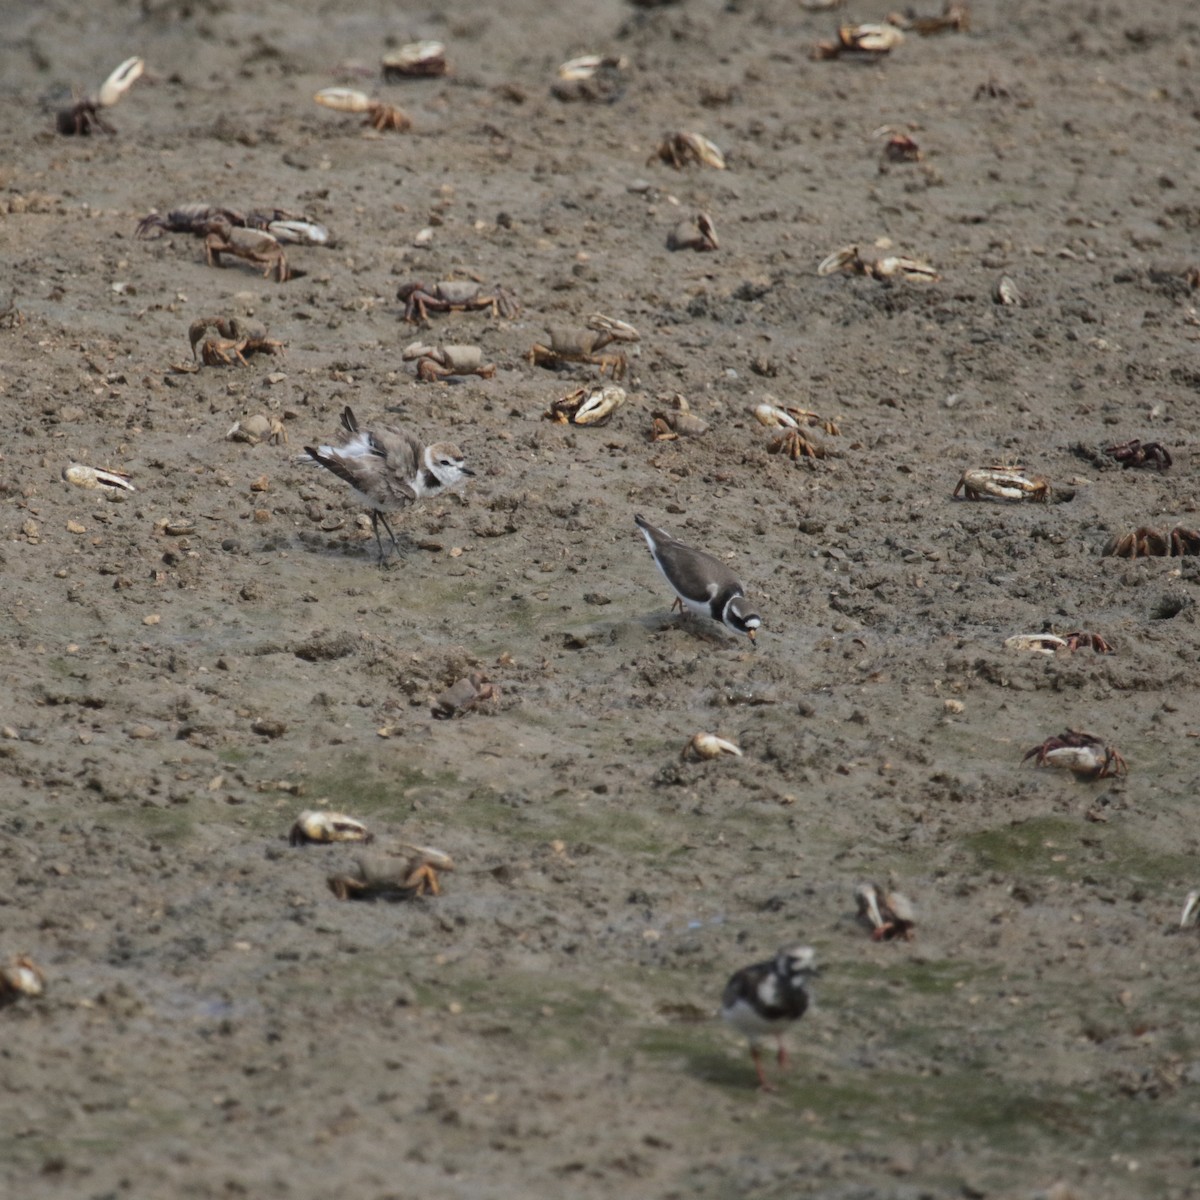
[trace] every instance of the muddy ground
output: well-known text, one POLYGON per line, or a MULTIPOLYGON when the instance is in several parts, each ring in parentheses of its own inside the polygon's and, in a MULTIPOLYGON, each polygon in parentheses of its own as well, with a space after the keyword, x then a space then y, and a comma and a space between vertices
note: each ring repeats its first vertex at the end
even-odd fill
POLYGON ((782 0, 695 0, 646 12, 622 3, 379 4, 51 3, 5 8, 0 179, 2 479, 4 614, 0 951, 42 964, 47 993, 0 1010, 0 1188, 21 1197, 1014 1197, 1200 1196, 1198 935, 1174 930, 1185 891, 1198 884, 1196 558, 1104 559, 1108 538, 1139 525, 1197 527, 1198 320, 1184 270, 1200 261, 1200 17, 1182 1, 975 2, 970 32, 909 40, 878 66, 809 59, 842 16, 881 18, 885 5, 819 13, 782 0), (398 516, 410 552, 382 571, 364 518, 335 479, 293 462, 303 445, 331 440, 347 403, 362 417, 457 441, 478 473, 468 491, 398 516), (712 1017, 730 972, 798 938, 815 945, 826 971, 777 1095, 758 1094, 745 1045, 712 1017), (138 218, 189 201, 302 210, 331 227, 337 245, 288 251, 297 278, 279 285, 245 264, 208 268, 198 237, 134 238, 138 218), (381 844, 432 843, 457 860, 441 896, 407 903, 339 903, 325 886, 355 849, 287 846, 298 811, 325 805, 369 822, 381 844), (595 371, 534 369, 523 357, 550 319, 579 323, 598 310, 639 327, 626 404, 603 429, 551 425, 542 412, 595 371), (714 625, 678 619, 631 519, 636 510, 733 563, 766 618, 757 648, 714 625), (452 277, 506 284, 524 305, 513 321, 468 313, 405 326, 397 286, 452 277), (262 320, 287 352, 189 374, 188 324, 219 312, 262 320), (1020 761, 1025 751, 1068 726, 1094 731, 1128 760, 1128 776, 1088 783, 1020 761), (149 73, 109 115, 116 136, 58 137, 53 112, 135 52, 149 73), (876 945, 853 918, 853 885, 891 874, 920 907, 916 941, 876 945), (821 461, 772 455, 751 407, 774 398, 836 420, 821 461), (941 272, 934 284, 815 273, 828 252, 882 238, 941 272), (1018 462, 1055 485, 1051 505, 952 500, 964 468, 1018 462), (496 377, 420 385, 400 352, 415 337, 480 344, 496 377), (628 57, 611 103, 565 102, 549 92, 558 63, 586 50, 628 57), (364 87, 411 112, 413 132, 378 134, 310 99, 334 84, 364 87), (450 78, 386 85, 376 71, 384 50, 421 35, 449 43, 450 78), (678 129, 702 131, 727 152, 728 171, 647 162, 658 141, 678 129), (491 677, 500 698, 456 720, 434 720, 430 698, 473 669, 491 677), (1037 630, 1099 632, 1116 652, 1016 655, 1004 638, 1037 630), (1170 471, 1123 470, 1076 451, 1138 437, 1170 448, 1170 471), (702 438, 649 442, 650 418, 678 391, 711 427, 702 438), (127 471, 137 493, 106 496, 62 481, 71 461, 127 471), (713 216, 717 252, 668 251, 672 226, 700 209, 713 216), (289 445, 228 442, 230 425, 255 412, 282 419, 289 445), (679 751, 698 729, 736 740, 744 758, 684 763, 679 751), (882 163, 883 126, 911 134, 924 161, 882 163), (992 302, 999 276, 1015 281, 1023 306, 992 302))

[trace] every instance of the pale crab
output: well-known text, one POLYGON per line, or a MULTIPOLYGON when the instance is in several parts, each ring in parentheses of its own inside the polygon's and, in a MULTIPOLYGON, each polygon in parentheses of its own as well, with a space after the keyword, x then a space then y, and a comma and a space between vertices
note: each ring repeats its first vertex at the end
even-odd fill
POLYGON ((300 813, 289 833, 289 844, 295 846, 313 843, 326 844, 345 842, 370 843, 375 839, 363 823, 338 812, 323 810, 309 810, 300 813))
POLYGON ((475 671, 458 680, 435 698, 432 707, 432 714, 435 718, 446 719, 461 715, 487 702, 500 699, 500 691, 481 671, 475 671))
POLYGON ((1003 500, 1024 501, 1047 503, 1052 497, 1052 485, 1043 477, 1026 475, 1022 467, 1014 465, 972 469, 964 471, 953 491, 953 498, 962 493, 964 500, 977 501, 987 497, 1003 500))
POLYGON ((365 115, 365 122, 377 131, 389 131, 404 132, 412 128, 412 121, 400 108, 372 98, 358 90, 341 87, 330 87, 317 92, 312 99, 320 105, 338 111, 365 115))
POLYGON ((650 435, 651 441, 669 441, 684 437, 700 437, 709 429, 708 422, 691 411, 689 403, 684 394, 676 393, 672 396, 659 398, 669 400, 673 408, 666 410, 659 410, 654 413, 650 435))
POLYGON ((565 424, 600 427, 607 424, 616 410, 624 403, 627 397, 624 388, 614 384, 581 387, 552 402, 551 407, 543 416, 557 424, 565 424))
POLYGON ((631 324, 597 313, 590 315, 584 329, 554 325, 547 327, 549 345, 535 343, 526 356, 533 365, 555 370, 577 364, 598 365, 601 377, 608 373, 614 380, 622 378, 628 370, 628 360, 624 352, 600 353, 614 343, 631 343, 640 341, 640 334, 631 324))
POLYGON ((45 975, 41 968, 28 956, 17 956, 7 966, 0 968, 0 1007, 12 1003, 22 996, 31 997, 38 997, 43 994, 45 987, 45 975))
POLYGON ((1072 653, 1081 648, 1091 648, 1095 653, 1106 654, 1115 653, 1115 648, 1099 634, 1081 630, 1069 632, 1061 637, 1052 633, 1020 634, 1011 636, 1005 640, 1005 647, 1014 651, 1039 653, 1053 655, 1061 651, 1072 653))
POLYGON ((1127 773, 1127 763, 1117 750, 1095 735, 1077 730, 1068 729, 1060 735, 1049 738, 1025 753, 1022 763, 1033 757, 1038 767, 1058 767, 1070 770, 1077 778, 1092 781, 1127 773))
POLYGON ((275 237, 265 231, 231 225, 226 219, 208 223, 205 244, 206 260, 210 266, 220 266, 222 254, 232 255, 264 268, 262 272, 264 279, 274 273, 280 284, 291 278, 291 272, 281 245, 275 237))
POLYGON ((888 245, 863 248, 855 243, 841 248, 828 256, 818 265, 817 274, 821 276, 843 273, 862 275, 881 281, 896 277, 915 282, 937 282, 941 277, 932 266, 922 261, 891 253, 888 245))
POLYGON ((496 364, 484 362, 483 352, 478 345, 451 344, 434 346, 415 341, 403 350, 402 357, 404 361, 416 361, 417 378, 426 382, 457 376, 475 375, 490 380, 496 373, 496 364))
POLYGON ((688 741, 681 752, 680 760, 687 760, 689 756, 702 761, 724 756, 743 757, 743 751, 733 742, 708 732, 698 732, 688 741))
POLYGON ((123 61, 108 77, 96 93, 75 101, 71 107, 62 110, 56 114, 56 129, 61 134, 69 136, 88 136, 95 130, 107 134, 115 133, 114 128, 107 123, 100 114, 100 109, 114 106, 144 72, 144 61, 136 56, 123 61))
POLYGON ((384 56, 381 66, 384 79, 390 81, 400 78, 426 78, 443 76, 448 73, 445 44, 436 40, 423 40, 403 45, 384 56))
POLYGON ((707 213, 699 212, 693 217, 680 221, 668 236, 667 244, 668 250, 675 251, 690 249, 699 252, 712 252, 720 248, 712 219, 707 213))
POLYGON ((1183 526, 1177 526, 1165 532, 1149 527, 1140 527, 1130 533, 1114 535, 1103 552, 1103 556, 1112 556, 1133 558, 1154 556, 1163 557, 1174 557, 1200 555, 1200 530, 1190 529, 1183 526))
POLYGON ((726 168, 725 158, 719 147, 708 138, 698 133, 682 131, 668 135, 649 158, 648 162, 660 160, 678 169, 694 163, 722 170, 726 168))
POLYGON ((768 452, 774 454, 783 453, 793 460, 826 458, 827 452, 823 445, 803 432, 805 428, 818 427, 831 436, 838 436, 841 432, 836 422, 809 410, 794 406, 781 406, 764 402, 754 407, 753 414, 758 422, 768 428, 777 428, 783 430, 768 443, 768 452))
POLYGON ((913 904, 903 893, 885 889, 874 883, 861 883, 854 889, 859 917, 872 927, 871 938, 876 941, 887 940, 897 940, 912 941, 915 935, 915 910, 913 904))
POLYGON ((272 445, 289 444, 288 433, 281 418, 277 415, 255 414, 238 420, 226 433, 227 440, 247 443, 255 446, 265 441, 272 445))
POLYGON ((282 352, 283 342, 269 338, 265 325, 234 317, 215 316, 198 318, 189 325, 189 339, 194 359, 211 366, 229 366, 236 362, 247 366, 245 355, 257 353, 278 354, 282 352), (218 336, 208 336, 210 328, 218 336))
POLYGON ((436 896, 441 892, 439 873, 452 871, 455 865, 449 855, 437 849, 404 844, 399 849, 408 853, 399 856, 378 854, 364 855, 356 859, 354 875, 331 875, 327 883, 338 900, 358 899, 369 900, 380 899, 401 900, 419 898, 428 893, 436 896))
POLYGON ((941 14, 928 16, 914 15, 910 11, 904 14, 892 13, 888 15, 888 22, 901 28, 911 30, 922 36, 930 36, 947 32, 967 32, 970 28, 970 15, 969 6, 961 0, 947 0, 941 14))
POLYGON ((397 295, 405 304, 404 321, 412 323, 428 321, 428 312, 461 312, 491 310, 493 317, 515 318, 521 311, 519 303, 511 293, 499 285, 489 288, 478 282, 467 280, 449 280, 427 285, 419 280, 400 285, 397 295))
POLYGON ((113 493, 124 491, 132 492, 137 490, 124 472, 102 469, 86 464, 72 462, 63 469, 62 476, 64 481, 78 487, 91 490, 97 489, 113 493))
POLYGON ((847 57, 854 59, 876 60, 890 53, 893 48, 905 41, 902 31, 890 23, 863 23, 840 25, 835 40, 821 40, 814 45, 812 57, 818 60, 829 60, 847 57))

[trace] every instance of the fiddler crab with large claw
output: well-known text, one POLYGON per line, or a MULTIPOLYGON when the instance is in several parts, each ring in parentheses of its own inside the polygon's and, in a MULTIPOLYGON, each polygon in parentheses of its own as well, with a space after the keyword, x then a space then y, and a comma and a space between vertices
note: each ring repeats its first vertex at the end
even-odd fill
POLYGON ((59 133, 68 136, 88 136, 93 130, 112 135, 115 131, 100 114, 100 110, 115 105, 144 72, 144 61, 136 56, 126 60, 111 73, 96 93, 75 101, 71 107, 61 110, 56 116, 56 128, 59 133))
POLYGON ((843 247, 826 257, 817 267, 818 276, 827 276, 837 273, 863 275, 881 281, 890 279, 896 276, 913 282, 937 282, 941 277, 932 266, 919 260, 891 253, 888 246, 864 248, 856 244, 843 247))
POLYGON ((681 752, 680 758, 685 761, 690 757, 703 761, 725 756, 743 757, 743 751, 733 742, 708 732, 698 732, 688 741, 681 752))
POLYGON ((1175 557, 1200 555, 1200 530, 1189 529, 1180 525, 1168 531, 1160 531, 1150 527, 1140 527, 1129 533, 1114 535, 1104 549, 1103 556, 1111 556, 1131 558, 1146 557, 1175 557))
POLYGON ((309 810, 300 813, 289 833, 289 844, 295 846, 313 843, 326 844, 345 842, 370 843, 375 839, 362 822, 338 812, 323 810, 309 810))
POLYGON ((916 919, 914 905, 904 894, 869 883, 861 883, 854 889, 859 917, 871 926, 871 938, 876 941, 887 940, 900 940, 911 941, 915 936, 916 919))
POLYGON ((455 344, 432 346, 415 341, 403 350, 402 357, 404 361, 415 361, 417 376, 420 380, 427 382, 458 376, 474 375, 490 380, 496 373, 496 364, 484 362, 483 352, 479 346, 455 344))
POLYGON ((815 412, 794 406, 783 407, 769 403, 761 403, 753 409, 753 414, 758 422, 768 428, 775 428, 783 430, 768 445, 768 453, 783 453, 793 460, 825 458, 827 454, 825 447, 801 431, 807 427, 818 427, 831 436, 838 436, 841 430, 832 419, 819 417, 815 412))
POLYGON ((989 468, 969 469, 963 472, 951 495, 956 498, 961 492, 965 500, 977 501, 987 497, 1004 500, 1027 501, 1046 503, 1050 500, 1052 493, 1051 484, 1040 476, 1026 476, 1021 466, 995 466, 989 468))
POLYGON ((467 280, 439 281, 431 285, 418 281, 403 284, 398 290, 398 298, 405 303, 404 321, 412 323, 428 321, 428 312, 462 312, 491 310, 493 317, 515 318, 521 310, 516 298, 504 288, 498 285, 487 289, 479 282, 467 280))
POLYGON ((312 99, 320 105, 338 111, 365 115, 365 123, 380 132, 387 131, 403 132, 412 128, 412 120, 398 107, 373 98, 358 90, 341 87, 330 87, 317 92, 312 99))
POLYGON ((706 433, 709 427, 708 422, 691 411, 687 398, 681 393, 676 393, 672 396, 659 398, 666 400, 673 406, 669 409, 653 412, 650 436, 651 441, 672 441, 682 437, 699 437, 706 433))
POLYGON ((1061 636, 1050 633, 1022 634, 1012 636, 1006 639, 1004 644, 1006 648, 1017 651, 1032 652, 1052 655, 1060 651, 1071 653, 1081 648, 1090 648, 1097 653, 1106 654, 1115 653, 1115 648, 1099 634, 1087 631, 1073 631, 1061 636))
POLYGON ((38 997, 43 994, 45 986, 45 975, 39 966, 26 956, 20 956, 13 959, 10 964, 0 969, 0 1007, 12 1003, 22 996, 31 997, 38 997))
POLYGON ((397 78, 427 78, 443 76, 448 73, 445 44, 435 40, 423 40, 404 45, 384 56, 381 66, 384 79, 390 81, 397 78))
POLYGON ((627 397, 624 389, 617 384, 582 386, 553 402, 543 417, 557 424, 565 424, 600 427, 607 424, 616 410, 624 403, 627 397))
POLYGON ((236 227, 243 226, 267 232, 279 242, 308 245, 328 245, 332 239, 328 228, 305 215, 291 213, 284 209, 256 210, 246 214, 221 206, 197 203, 182 206, 169 210, 165 216, 154 210, 139 221, 134 235, 140 238, 148 237, 153 229, 168 232, 184 232, 202 236, 207 234, 214 223, 225 222, 236 227))
POLYGON ((578 364, 598 365, 601 377, 608 373, 614 380, 623 378, 628 368, 628 360, 624 352, 602 353, 605 348, 615 343, 631 343, 640 341, 640 333, 630 324, 595 312, 590 316, 584 329, 553 325, 547 327, 549 345, 535 342, 526 356, 533 365, 555 370, 578 364))
POLYGON ((1030 749, 1022 758, 1023 763, 1033 757, 1038 767, 1056 767, 1068 769, 1079 779, 1093 781, 1127 773, 1127 764, 1118 751, 1094 735, 1082 731, 1068 729, 1063 734, 1046 739, 1043 743, 1030 749))
POLYGON ((399 860, 393 855, 363 855, 355 861, 355 874, 330 876, 327 883, 338 900, 359 899, 380 899, 401 900, 419 898, 427 894, 440 895, 439 873, 452 871, 455 865, 449 855, 437 849, 404 844, 399 849, 409 852, 399 860))
POLYGON ((1133 439, 1127 442, 1106 447, 1103 452, 1126 468, 1150 467, 1160 471, 1168 469, 1172 464, 1172 458, 1166 447, 1157 442, 1142 442, 1138 439, 1133 439))
POLYGON ((215 316, 198 318, 189 325, 189 339, 194 359, 211 366, 229 366, 236 362, 247 366, 245 355, 259 353, 275 355, 282 353, 283 343, 268 336, 266 327, 257 322, 253 322, 234 317, 215 316), (211 328, 217 336, 206 336, 211 328))
POLYGON ((817 42, 813 48, 812 58, 819 60, 830 60, 845 57, 870 60, 882 58, 905 40, 902 31, 890 23, 862 23, 841 25, 834 40, 822 40, 817 42))
POLYGON ((667 163, 677 170, 694 163, 720 170, 726 169, 725 157, 719 147, 705 136, 694 132, 677 132, 670 135, 661 143, 650 157, 648 162, 659 160, 667 163))
POLYGON ((221 266, 221 255, 230 255, 262 267, 264 279, 274 273, 278 282, 283 283, 292 277, 282 246, 274 236, 266 231, 233 225, 222 219, 208 223, 205 241, 206 262, 211 266, 221 266))

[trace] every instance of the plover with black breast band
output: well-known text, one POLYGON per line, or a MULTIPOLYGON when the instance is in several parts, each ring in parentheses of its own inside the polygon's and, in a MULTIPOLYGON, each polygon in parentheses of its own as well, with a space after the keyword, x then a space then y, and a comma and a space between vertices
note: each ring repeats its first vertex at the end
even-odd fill
POLYGON ((684 544, 663 530, 652 525, 639 514, 633 518, 644 536, 657 567, 677 596, 672 608, 685 609, 722 623, 732 631, 746 634, 753 643, 762 621, 760 616, 745 597, 743 584, 725 564, 712 555, 684 544))
POLYGON ((760 1045, 762 1038, 773 1035, 778 1041, 778 1061, 781 1069, 789 1064, 782 1034, 807 1011, 811 998, 807 986, 819 972, 813 947, 793 945, 781 948, 774 958, 742 968, 730 978, 723 992, 721 1016, 748 1039, 760 1089, 764 1091, 777 1090, 767 1080, 762 1067, 760 1045))
POLYGON ((306 447, 299 461, 320 464, 351 486, 354 497, 369 510, 382 564, 386 558, 379 531, 380 523, 387 530, 394 550, 401 552, 385 511, 405 507, 423 498, 450 490, 475 473, 465 466, 464 456, 457 446, 444 441, 425 446, 405 432, 384 426, 361 430, 350 406, 345 406, 340 421, 349 439, 341 446, 306 447))

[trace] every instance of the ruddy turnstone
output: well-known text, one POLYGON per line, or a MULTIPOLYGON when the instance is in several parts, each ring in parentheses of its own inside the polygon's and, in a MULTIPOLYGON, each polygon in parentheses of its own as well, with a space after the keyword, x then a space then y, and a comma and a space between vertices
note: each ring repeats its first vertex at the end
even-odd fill
POLYGON ((452 488, 474 473, 464 465, 464 458, 458 447, 450 443, 438 442, 424 447, 407 433, 384 426, 361 431, 350 406, 345 406, 340 423, 350 438, 341 446, 306 447, 301 462, 314 462, 326 468, 352 487, 355 498, 370 511, 381 563, 386 559, 379 532, 381 522, 389 534, 393 549, 401 552, 395 536, 384 510, 404 507, 424 497, 438 494, 452 488))
POLYGON ((727 983, 723 994, 721 1016, 748 1039, 761 1091, 775 1090, 764 1075, 759 1042, 767 1036, 775 1036, 778 1041, 778 1063, 782 1069, 789 1063, 782 1036, 789 1025, 803 1016, 810 1003, 808 983, 818 972, 813 948, 805 945, 792 945, 780 949, 773 959, 751 965, 736 972, 727 983))
POLYGON ((735 632, 747 634, 753 643, 762 619, 745 598, 743 585, 724 563, 708 553, 688 546, 648 522, 640 515, 635 515, 635 522, 645 538, 657 567, 677 596, 672 608, 685 609, 720 622, 735 632))

